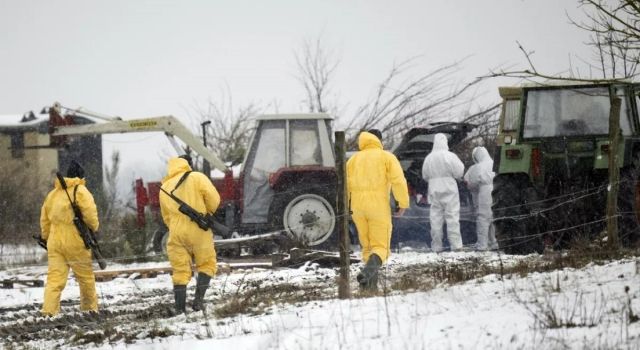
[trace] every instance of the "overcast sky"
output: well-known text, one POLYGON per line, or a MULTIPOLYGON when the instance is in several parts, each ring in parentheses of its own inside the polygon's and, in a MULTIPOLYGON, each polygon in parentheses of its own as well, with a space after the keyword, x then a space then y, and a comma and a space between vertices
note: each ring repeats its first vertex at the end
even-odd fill
MULTIPOLYGON (((68 108, 82 106, 105 114, 121 116, 126 119, 171 114, 183 119, 197 105, 218 98, 227 86, 236 106, 254 102, 264 105, 276 102, 280 112, 304 112, 303 92, 296 78, 294 52, 304 40, 320 37, 340 61, 331 93, 342 103, 353 106, 361 104, 394 63, 417 56, 417 72, 424 72, 467 57, 459 80, 486 74, 493 67, 525 67, 525 61, 516 44, 516 40, 535 52, 534 58, 540 70, 556 74, 591 58, 590 49, 584 45, 587 35, 569 24, 566 12, 578 16, 577 0, 428 0, 360 1, 330 0, 317 1, 285 0, 260 1, 71 1, 0 0, 0 115, 19 114, 59 101, 68 108)), ((104 136, 105 159, 116 149, 122 152, 127 182, 134 176, 161 177, 164 169, 157 154, 172 152, 163 135, 139 135, 126 137, 104 136)), ((488 100, 498 100, 496 86, 505 81, 493 81, 476 93, 488 100)))

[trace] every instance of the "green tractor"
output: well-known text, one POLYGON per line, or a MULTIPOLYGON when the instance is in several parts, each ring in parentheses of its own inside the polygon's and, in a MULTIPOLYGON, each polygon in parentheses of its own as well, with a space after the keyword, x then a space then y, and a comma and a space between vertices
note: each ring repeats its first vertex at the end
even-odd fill
POLYGON ((638 111, 640 100, 640 84, 624 83, 580 84, 553 86, 502 87, 498 90, 503 100, 494 165, 493 211, 496 237, 502 250, 511 254, 525 254, 542 251, 546 248, 566 248, 578 240, 591 241, 599 237, 606 228, 606 199, 609 188, 608 169, 610 143, 609 134, 611 99, 616 96, 621 99, 619 122, 621 136, 618 148, 620 175, 618 202, 619 240, 626 246, 636 246, 640 235, 640 121, 638 111))

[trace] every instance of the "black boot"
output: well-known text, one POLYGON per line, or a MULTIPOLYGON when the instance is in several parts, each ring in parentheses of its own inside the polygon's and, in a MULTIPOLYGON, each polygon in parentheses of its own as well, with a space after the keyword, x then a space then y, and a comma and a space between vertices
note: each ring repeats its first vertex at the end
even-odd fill
POLYGON ((378 271, 382 263, 381 258, 375 254, 371 254, 366 264, 361 271, 357 276, 357 280, 360 286, 360 289, 364 291, 369 291, 373 292, 377 291, 378 271))
POLYGON ((204 309, 204 297, 205 293, 209 286, 209 283, 212 277, 203 273, 198 273, 197 280, 195 296, 192 307, 194 311, 199 311, 204 309))
POLYGON ((186 285, 174 285, 174 289, 175 309, 175 315, 179 314, 186 313, 186 285))

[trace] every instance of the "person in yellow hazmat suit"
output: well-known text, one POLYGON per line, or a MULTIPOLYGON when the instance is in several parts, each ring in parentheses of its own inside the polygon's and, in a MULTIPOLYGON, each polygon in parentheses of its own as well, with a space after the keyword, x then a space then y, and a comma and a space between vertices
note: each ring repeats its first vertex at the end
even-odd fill
POLYGON ((402 168, 397 158, 390 152, 383 150, 380 133, 376 130, 369 132, 361 132, 358 139, 359 151, 347 161, 347 187, 352 218, 356 226, 362 251, 362 257, 365 265, 357 277, 361 290, 372 291, 377 291, 378 271, 382 263, 386 261, 390 254, 390 244, 392 229, 390 198, 390 189, 398 204, 399 208, 395 215, 400 217, 409 205, 409 198, 407 184, 402 168))
POLYGON ((166 193, 172 194, 201 214, 212 213, 216 211, 220 203, 220 196, 208 177, 201 173, 192 171, 189 156, 182 156, 168 160, 167 176, 162 180, 160 199, 161 213, 164 221, 169 230, 169 236, 167 244, 168 257, 173 270, 172 278, 174 291, 176 313, 186 313, 186 286, 191 279, 192 273, 191 267, 193 258, 197 272, 195 297, 192 306, 193 311, 204 310, 204 296, 211 279, 217 271, 216 253, 214 248, 213 233, 209 230, 203 230, 185 214, 179 211, 179 204, 166 193))
POLYGON ((97 209, 92 195, 86 187, 84 177, 84 170, 79 163, 74 160, 70 164, 64 179, 67 186, 67 194, 56 177, 54 184, 54 189, 48 193, 41 209, 40 223, 41 227, 41 238, 47 242, 48 268, 47 280, 44 292, 44 300, 41 313, 48 316, 54 316, 60 312, 60 298, 67 281, 69 270, 71 268, 80 287, 80 310, 85 311, 97 311, 98 307, 94 273, 92 266, 92 255, 91 250, 86 248, 80 234, 73 222, 74 215, 68 195, 76 202, 82 212, 84 221, 91 230, 96 232, 99 225, 97 209))

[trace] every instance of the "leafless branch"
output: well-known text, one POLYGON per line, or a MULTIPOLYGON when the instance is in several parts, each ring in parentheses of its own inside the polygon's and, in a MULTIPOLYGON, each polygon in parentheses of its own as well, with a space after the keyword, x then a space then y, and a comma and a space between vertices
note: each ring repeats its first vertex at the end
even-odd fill
POLYGON ((640 62, 640 3, 636 0, 578 0, 587 21, 577 21, 568 16, 571 23, 578 28, 591 33, 589 44, 593 46, 600 64, 599 69, 604 77, 628 79, 635 76, 640 62))
POLYGON ((206 128, 207 146, 215 151, 218 156, 225 162, 229 162, 233 165, 242 162, 246 150, 246 146, 249 144, 253 126, 251 118, 261 113, 261 109, 256 103, 249 103, 238 108, 234 107, 233 100, 228 87, 226 89, 217 101, 210 100, 205 107, 195 106, 196 118, 198 122, 198 128, 201 122, 208 121, 212 123, 206 128))
POLYGON ((461 62, 455 62, 438 68, 425 74, 419 75, 412 74, 414 70, 415 58, 411 58, 393 66, 378 86, 372 98, 357 109, 355 115, 348 124, 346 129, 352 137, 350 144, 354 143, 354 139, 358 131, 374 128, 378 128, 392 139, 412 127, 447 118, 451 116, 452 111, 470 102, 473 98, 466 95, 471 89, 485 79, 481 77, 458 85, 453 77, 459 72, 461 62))
POLYGON ((331 109, 327 104, 327 97, 334 74, 339 64, 339 60, 335 58, 334 54, 323 47, 322 38, 318 37, 315 41, 304 40, 300 52, 294 52, 298 71, 298 79, 305 89, 306 95, 306 102, 309 112, 327 112, 331 109))

